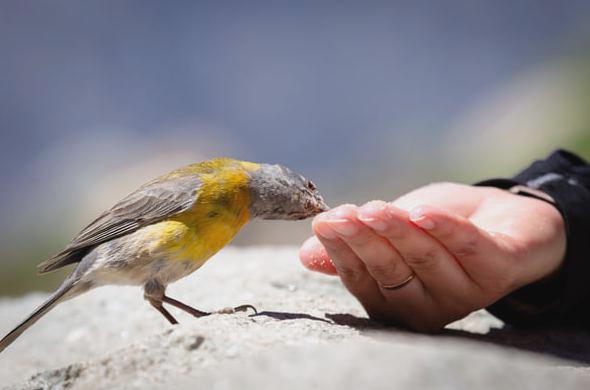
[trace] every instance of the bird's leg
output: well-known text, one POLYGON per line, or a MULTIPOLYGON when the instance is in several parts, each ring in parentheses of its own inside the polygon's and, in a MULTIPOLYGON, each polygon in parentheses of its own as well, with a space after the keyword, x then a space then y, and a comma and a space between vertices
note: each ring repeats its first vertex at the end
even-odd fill
MULTIPOLYGON (((207 316, 213 313, 206 312, 196 309, 177 300, 164 295, 162 298, 162 302, 170 304, 196 317, 200 317, 207 316)), ((237 312, 246 311, 251 308, 257 315, 257 310, 251 305, 241 305, 234 308, 225 308, 217 311, 214 313, 221 314, 231 314, 237 312)))
POLYGON ((169 321, 172 325, 178 324, 178 322, 163 306, 163 301, 165 289, 166 288, 159 283, 154 281, 149 281, 144 287, 144 298, 169 321))
POLYGON ((148 298, 148 300, 152 306, 160 312, 170 323, 174 325, 178 324, 178 322, 171 314, 171 313, 162 306, 162 301, 153 300, 148 298))
POLYGON ((177 300, 164 295, 162 298, 162 302, 170 304, 180 309, 185 311, 190 314, 196 317, 201 317, 210 315, 212 313, 202 311, 194 308, 181 302, 177 300))

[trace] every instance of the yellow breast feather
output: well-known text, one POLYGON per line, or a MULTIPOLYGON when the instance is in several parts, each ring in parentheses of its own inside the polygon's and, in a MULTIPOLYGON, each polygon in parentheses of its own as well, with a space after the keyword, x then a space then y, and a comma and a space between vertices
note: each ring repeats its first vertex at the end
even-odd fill
POLYGON ((197 200, 191 209, 159 223, 151 230, 160 237, 155 242, 153 249, 164 250, 171 258, 183 261, 189 260, 201 263, 205 261, 232 240, 249 219, 250 194, 248 188, 248 174, 243 170, 239 169, 217 170, 214 175, 203 171, 199 176, 203 183, 197 195, 197 200))

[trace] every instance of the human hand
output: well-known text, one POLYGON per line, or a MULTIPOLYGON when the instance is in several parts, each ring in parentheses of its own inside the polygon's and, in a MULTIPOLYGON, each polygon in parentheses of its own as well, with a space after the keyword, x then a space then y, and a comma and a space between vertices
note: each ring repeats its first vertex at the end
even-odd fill
POLYGON ((426 186, 402 196, 393 202, 373 201, 361 206, 343 205, 316 216, 312 224, 315 235, 305 242, 300 251, 301 262, 310 269, 339 276, 346 287, 362 304, 372 319, 404 325, 419 331, 435 331, 475 310, 486 307, 518 288, 549 276, 559 268, 565 255, 565 229, 561 215, 552 205, 536 199, 513 194, 494 188, 441 183, 426 186), (398 289, 389 289, 382 286, 394 286, 412 275, 416 275, 409 283, 398 289))

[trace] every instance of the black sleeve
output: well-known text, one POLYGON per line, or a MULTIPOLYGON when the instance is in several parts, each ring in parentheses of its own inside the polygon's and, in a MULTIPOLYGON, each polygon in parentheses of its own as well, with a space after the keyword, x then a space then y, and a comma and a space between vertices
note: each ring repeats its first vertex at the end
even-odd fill
POLYGON ((587 162, 572 153, 559 149, 546 159, 537 161, 511 179, 492 179, 474 184, 480 186, 490 186, 507 189, 517 185, 522 185, 543 191, 553 198, 555 206, 564 218, 567 240, 565 260, 560 270, 550 278, 525 286, 498 301, 486 309, 508 323, 520 326, 546 326, 550 325, 569 326, 590 326, 590 167, 587 162))

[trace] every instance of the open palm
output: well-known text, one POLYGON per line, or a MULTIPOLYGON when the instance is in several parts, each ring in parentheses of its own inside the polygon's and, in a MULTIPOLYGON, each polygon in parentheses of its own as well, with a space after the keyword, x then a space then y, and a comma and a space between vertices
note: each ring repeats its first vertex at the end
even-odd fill
POLYGON ((521 196, 490 187, 478 187, 449 183, 439 183, 420 188, 391 202, 373 201, 362 206, 342 205, 319 215, 313 221, 314 236, 306 241, 300 251, 301 260, 309 269, 339 276, 346 287, 361 303, 372 318, 392 323, 402 324, 419 331, 435 331, 475 310, 489 305, 518 288, 551 275, 561 266, 565 253, 565 230, 561 215, 552 205, 536 199, 521 196), (413 279, 401 288, 390 289, 413 275, 413 279))

